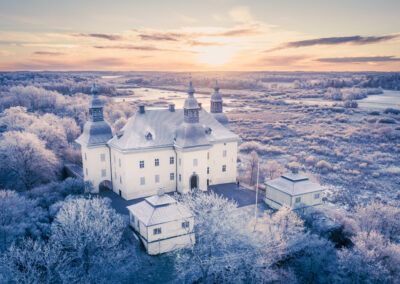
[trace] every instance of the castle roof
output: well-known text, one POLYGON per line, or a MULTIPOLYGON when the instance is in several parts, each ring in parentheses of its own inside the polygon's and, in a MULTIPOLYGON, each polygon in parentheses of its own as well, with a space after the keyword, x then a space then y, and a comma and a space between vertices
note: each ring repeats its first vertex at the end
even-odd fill
POLYGON ((189 218, 193 216, 189 209, 185 206, 178 202, 172 197, 168 195, 165 194, 161 195, 155 195, 147 198, 143 201, 133 205, 127 207, 128 210, 146 226, 150 226, 189 218))
POLYGON ((304 194, 314 192, 321 191, 324 189, 318 184, 310 181, 309 178, 298 173, 286 173, 278 178, 265 182, 266 185, 274 188, 278 190, 286 193, 292 196, 304 194))
POLYGON ((203 109, 199 109, 199 123, 192 124, 184 122, 184 116, 182 108, 172 111, 165 109, 159 109, 157 110, 147 110, 143 113, 138 112, 131 117, 121 131, 114 136, 108 143, 112 147, 116 148, 122 151, 129 151, 149 149, 174 147, 183 148, 190 148, 202 146, 210 146, 214 143, 221 142, 239 141, 241 139, 230 130, 217 121, 212 114, 210 114, 203 109))

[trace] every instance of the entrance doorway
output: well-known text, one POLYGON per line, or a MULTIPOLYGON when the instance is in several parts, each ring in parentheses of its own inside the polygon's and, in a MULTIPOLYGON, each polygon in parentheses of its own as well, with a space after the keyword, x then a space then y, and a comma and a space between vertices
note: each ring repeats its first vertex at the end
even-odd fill
POLYGON ((198 176, 194 174, 193 174, 190 179, 190 187, 191 189, 198 188, 198 176))

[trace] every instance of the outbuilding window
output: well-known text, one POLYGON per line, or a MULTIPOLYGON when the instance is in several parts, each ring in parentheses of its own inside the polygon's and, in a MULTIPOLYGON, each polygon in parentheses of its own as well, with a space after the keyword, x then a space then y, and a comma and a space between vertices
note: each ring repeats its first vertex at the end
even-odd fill
POLYGON ((208 168, 207 166, 207 174, 209 174, 210 170, 209 166, 208 168))
POLYGON ((319 199, 320 198, 320 194, 318 193, 316 194, 314 194, 314 199, 319 199))
POLYGON ((296 203, 300 203, 301 201, 301 197, 296 197, 295 202, 296 203))
POLYGON ((226 157, 227 155, 227 151, 225 150, 223 150, 223 157, 226 157))
POLYGON ((179 174, 179 182, 181 182, 181 174, 179 174))
POLYGON ((190 224, 189 221, 184 221, 186 222, 182 222, 182 228, 186 229, 187 227, 188 229, 190 224))
POLYGON ((121 167, 121 159, 119 157, 119 167, 121 167))
POLYGON ((153 234, 156 235, 161 234, 161 228, 154 228, 153 230, 153 234))

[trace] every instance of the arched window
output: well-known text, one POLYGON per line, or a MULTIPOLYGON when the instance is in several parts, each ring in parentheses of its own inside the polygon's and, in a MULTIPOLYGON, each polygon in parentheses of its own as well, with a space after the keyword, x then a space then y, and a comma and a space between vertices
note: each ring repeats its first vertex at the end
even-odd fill
POLYGON ((152 140, 152 135, 149 131, 146 135, 146 140, 152 140))

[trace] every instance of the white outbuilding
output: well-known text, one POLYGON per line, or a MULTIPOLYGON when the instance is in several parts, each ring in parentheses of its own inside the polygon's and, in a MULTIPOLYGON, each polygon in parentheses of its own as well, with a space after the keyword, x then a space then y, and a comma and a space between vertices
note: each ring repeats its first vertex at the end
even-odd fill
POLYGON ((146 248, 148 254, 154 255, 163 253, 189 246, 195 243, 194 224, 194 217, 190 210, 185 206, 177 201, 172 197, 164 193, 164 190, 159 190, 158 194, 147 198, 143 201, 127 207, 129 211, 130 221, 130 225, 140 238, 146 248))
POLYGON ((285 174, 278 178, 265 182, 266 188, 266 193, 264 199, 265 203, 274 209, 278 209, 282 206, 285 205, 295 209, 320 205, 322 202, 322 194, 324 189, 318 184, 309 180, 309 178, 299 173, 296 170, 285 174))

